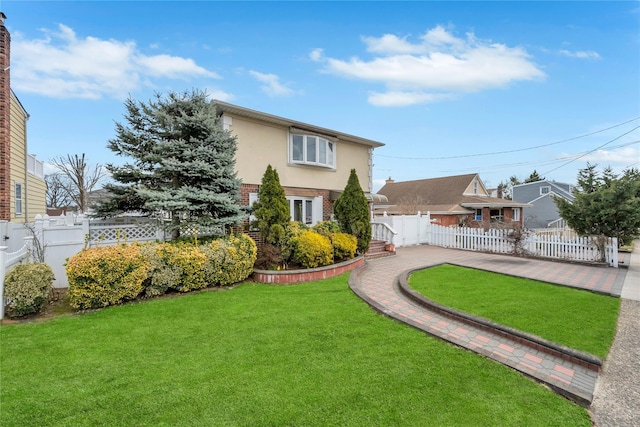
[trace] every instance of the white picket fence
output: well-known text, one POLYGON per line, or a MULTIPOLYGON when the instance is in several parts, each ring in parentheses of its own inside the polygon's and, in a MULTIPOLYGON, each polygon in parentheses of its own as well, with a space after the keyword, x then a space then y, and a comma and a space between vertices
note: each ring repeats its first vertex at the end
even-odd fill
MULTIPOLYGON (((424 215, 394 216, 375 217, 372 226, 373 239, 384 240, 388 243, 392 243, 397 247, 421 244, 426 244, 450 248, 506 254, 512 254, 518 252, 531 256, 575 261, 596 262, 601 260, 600 252, 596 244, 596 239, 591 237, 566 237, 557 235, 537 234, 532 231, 524 233, 521 238, 519 248, 515 248, 514 230, 504 229, 490 229, 486 231, 479 228, 455 227, 446 227, 433 224, 429 214, 424 215)), ((618 267, 618 247, 616 238, 608 238, 605 243, 605 260, 612 267, 618 267)))

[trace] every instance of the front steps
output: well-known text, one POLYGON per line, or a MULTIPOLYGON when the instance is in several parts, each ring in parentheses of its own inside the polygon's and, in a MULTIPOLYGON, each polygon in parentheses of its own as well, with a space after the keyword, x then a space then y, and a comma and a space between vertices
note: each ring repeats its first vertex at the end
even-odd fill
POLYGON ((365 259, 372 259, 390 256, 396 255, 395 249, 391 248, 393 250, 388 250, 385 248, 386 244, 384 240, 372 240, 369 245, 369 249, 365 255, 365 259))

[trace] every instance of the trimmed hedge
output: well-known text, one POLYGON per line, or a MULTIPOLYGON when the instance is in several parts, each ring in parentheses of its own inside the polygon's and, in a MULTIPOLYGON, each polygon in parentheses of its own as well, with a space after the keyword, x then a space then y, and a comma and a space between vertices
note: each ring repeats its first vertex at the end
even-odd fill
POLYGON ((186 292, 211 286, 227 286, 244 280, 252 273, 257 251, 254 241, 245 234, 211 241, 198 245, 185 241, 173 243, 154 243, 111 246, 86 249, 69 259, 66 266, 69 283, 69 297, 72 307, 81 309, 102 307, 121 303, 141 296, 150 297, 161 295, 171 290, 186 292))
POLYGON ((5 277, 4 290, 4 298, 11 300, 7 306, 7 314, 11 317, 19 317, 34 313, 39 313, 48 302, 51 294, 53 282, 55 278, 52 270, 46 263, 27 263, 25 264, 20 264, 9 270, 5 277))
POLYGON ((102 307, 121 303, 135 298, 143 291, 143 283, 147 276, 148 265, 140 251, 140 245, 136 244, 99 247, 86 249, 75 255, 68 260, 66 267, 69 284, 68 293, 70 305, 77 309, 84 309, 102 307))
POLYGON ((345 233, 339 233, 341 232, 333 234, 332 239, 334 253, 334 257, 336 261, 342 261, 354 258, 356 253, 357 245, 357 239, 355 236, 345 233))

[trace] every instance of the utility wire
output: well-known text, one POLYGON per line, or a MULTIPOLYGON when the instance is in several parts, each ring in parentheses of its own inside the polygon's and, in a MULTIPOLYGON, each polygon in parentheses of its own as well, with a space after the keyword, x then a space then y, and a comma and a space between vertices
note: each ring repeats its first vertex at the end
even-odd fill
MULTIPOLYGON (((394 156, 375 154, 373 155, 377 157, 410 160, 438 160, 453 159, 475 157, 503 154, 533 150, 579 139, 609 130, 627 124, 636 120, 640 119, 640 116, 607 128, 598 130, 593 132, 551 143, 519 149, 503 151, 484 153, 468 154, 464 155, 437 157, 412 157, 394 156)), ((637 127, 632 130, 639 129, 637 127)))
POLYGON ((640 128, 640 126, 637 126, 629 131, 593 149, 557 167, 548 171, 543 173, 543 175, 546 175, 571 163, 585 156, 594 152, 619 139, 640 128))

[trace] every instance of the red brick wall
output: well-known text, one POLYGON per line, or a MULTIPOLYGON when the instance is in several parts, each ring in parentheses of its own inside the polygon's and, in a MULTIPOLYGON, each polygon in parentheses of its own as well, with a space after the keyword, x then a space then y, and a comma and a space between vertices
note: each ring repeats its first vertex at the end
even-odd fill
MULTIPOLYGON (((331 219, 332 209, 332 202, 330 199, 330 190, 313 189, 290 187, 283 187, 287 196, 314 197, 323 196, 323 220, 325 221, 331 219)), ((242 184, 240 191, 240 203, 245 206, 249 206, 249 193, 258 193, 260 186, 255 184, 242 184)))
POLYGON ((11 220, 11 214, 10 205, 11 195, 10 166, 10 102, 11 98, 10 87, 10 74, 7 68, 10 64, 10 35, 4 24, 5 15, 0 12, 0 220, 11 220))

